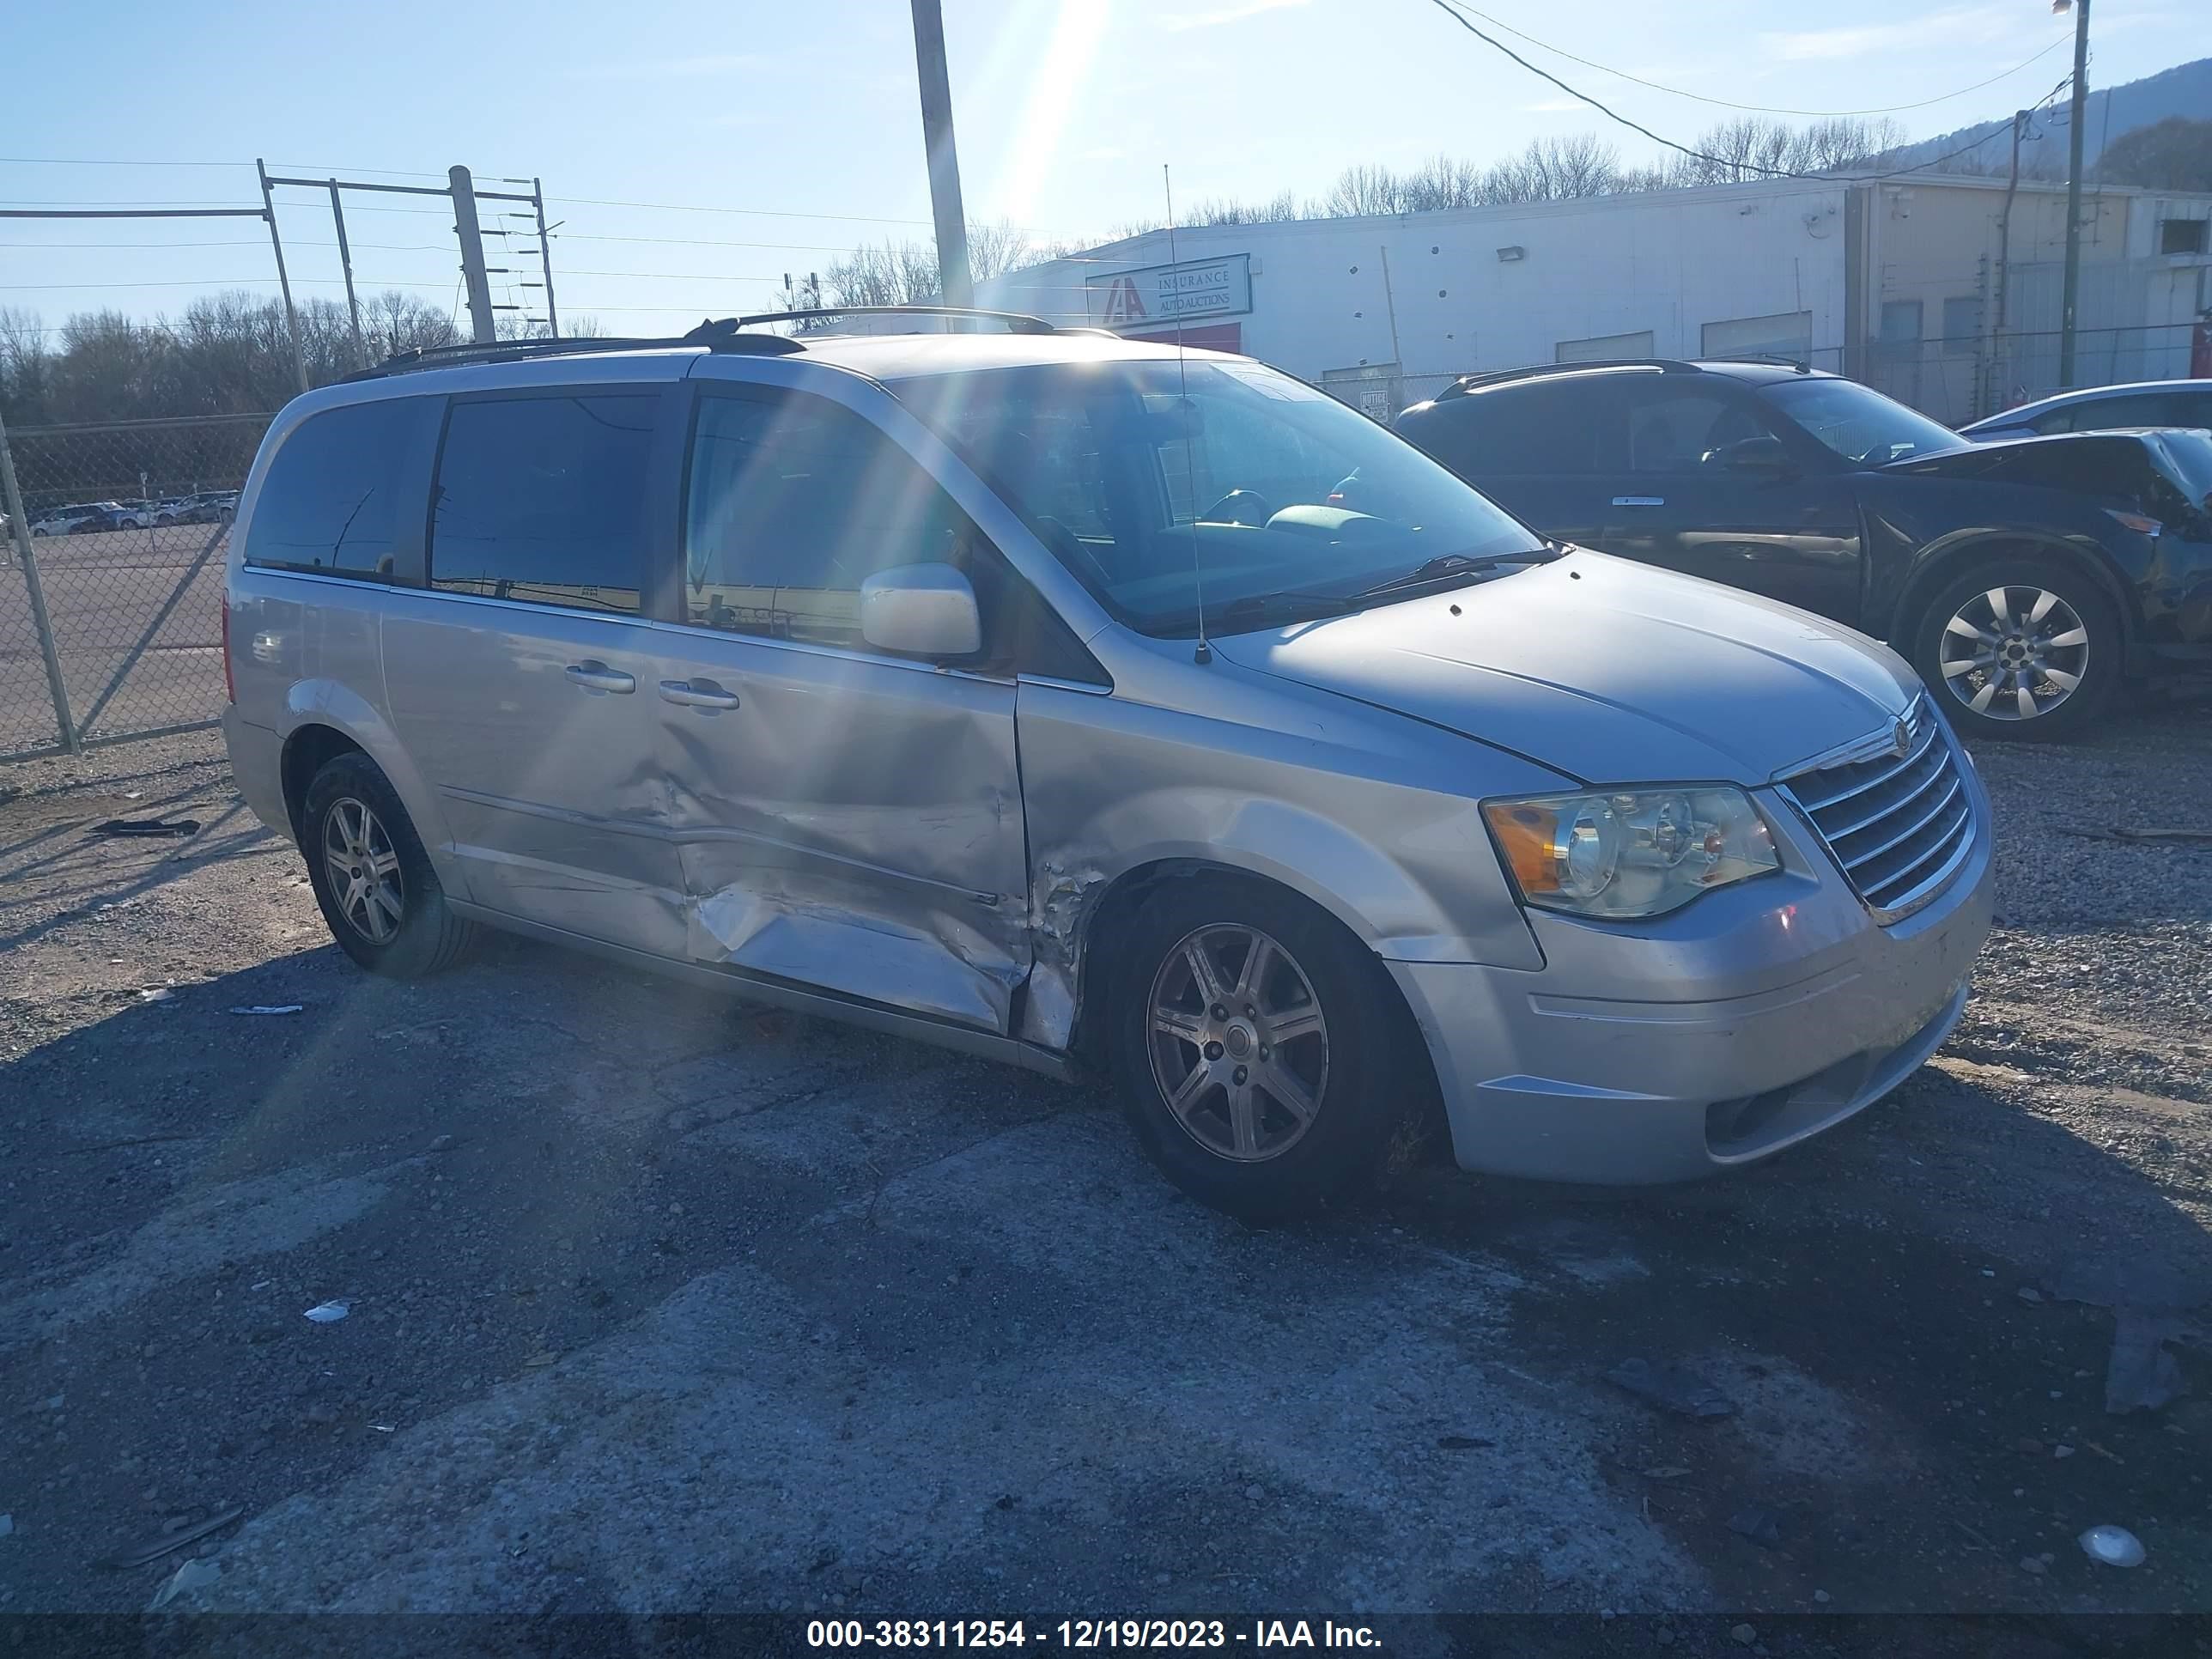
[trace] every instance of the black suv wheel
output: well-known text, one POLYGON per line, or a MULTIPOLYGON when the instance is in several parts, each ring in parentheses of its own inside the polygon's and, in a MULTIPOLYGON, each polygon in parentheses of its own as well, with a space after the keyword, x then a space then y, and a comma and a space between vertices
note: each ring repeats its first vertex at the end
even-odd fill
POLYGON ((1959 574, 1935 595, 1916 625, 1911 651, 1911 661, 1963 736, 2024 741, 2052 740, 2073 736, 2095 720, 2121 681, 2123 662, 2118 613, 2093 579, 2057 561, 2025 555, 1985 561, 1959 574))

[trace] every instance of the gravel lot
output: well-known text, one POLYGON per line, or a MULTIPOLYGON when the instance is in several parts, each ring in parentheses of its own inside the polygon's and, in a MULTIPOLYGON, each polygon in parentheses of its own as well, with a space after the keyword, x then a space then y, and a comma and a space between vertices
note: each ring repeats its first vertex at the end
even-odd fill
MULTIPOLYGON (((1320 1227, 1251 1231, 1181 1200, 1144 1165, 1107 1097, 927 1049, 744 1008, 538 947, 505 944, 444 981, 395 987, 359 975, 327 940, 295 852, 246 814, 207 732, 0 769, 0 1610, 137 1611, 187 1559, 221 1570, 179 1608, 586 1613, 819 1608, 917 1616, 1620 1611, 1601 1645, 1739 1653, 1735 1622, 1813 1613, 2212 1611, 2212 843, 2128 842, 2118 830, 2212 830, 2212 707, 2131 715, 2080 749, 1983 751, 2002 834, 2001 916, 1966 1024, 1935 1064, 1850 1126, 1738 1178, 1647 1194, 1591 1194, 1407 1169, 1358 1214, 1320 1227), (2121 1325, 2161 1338, 2194 1393, 2153 1413, 2106 1413, 2106 1366, 2121 1325), (1665 1414, 1603 1380, 1629 1357, 1689 1367, 1735 1407, 1710 1421, 1665 1414), (203 821, 189 842, 100 840, 89 824, 161 811, 203 821), (2149 1553, 2132 1572, 2093 1565, 2075 1540, 2097 1522, 2130 1528, 2149 1553), (98 1563, 237 1506, 241 1520, 145 1565, 98 1563), (351 1304, 337 1323, 301 1317, 330 1297, 351 1304)), ((1769 1626, 1775 1651, 1804 1650, 1806 1626, 1769 1626)))

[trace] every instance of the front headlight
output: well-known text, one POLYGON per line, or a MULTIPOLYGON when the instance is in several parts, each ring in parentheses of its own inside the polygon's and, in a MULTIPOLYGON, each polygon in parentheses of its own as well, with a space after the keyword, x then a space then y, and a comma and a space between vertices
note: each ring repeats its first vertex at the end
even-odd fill
POLYGON ((1672 911, 1713 889, 1780 868, 1769 828, 1749 797, 1736 788, 1680 787, 1486 802, 1482 810, 1523 902, 1540 908, 1604 919, 1647 918, 1672 911))

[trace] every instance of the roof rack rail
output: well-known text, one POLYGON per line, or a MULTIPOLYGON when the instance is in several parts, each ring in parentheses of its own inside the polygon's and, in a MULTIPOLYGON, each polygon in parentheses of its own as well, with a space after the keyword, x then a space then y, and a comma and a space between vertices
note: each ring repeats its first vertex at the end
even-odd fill
POLYGON ((1811 374, 1812 369, 1808 358, 1786 354, 1765 352, 1739 352, 1716 355, 1706 361, 1737 363, 1760 364, 1789 368, 1802 374, 1811 374))
POLYGON ((789 355, 805 350, 801 342, 787 337, 768 334, 738 334, 731 322, 708 321, 678 337, 603 337, 538 338, 489 342, 462 342, 452 345, 415 348, 398 353, 380 363, 343 377, 339 384, 349 384, 425 368, 528 359, 537 357, 702 346, 710 350, 768 356, 789 355))
POLYGON ((1050 322, 1030 314, 981 308, 918 304, 884 306, 828 307, 761 313, 722 320, 702 327, 739 329, 775 322, 804 321, 851 317, 906 316, 982 320, 1003 323, 1010 333, 1050 334, 1060 331, 1050 322))
POLYGON ((1520 380, 1581 372, 1630 368, 1655 369, 1663 373, 1696 373, 1696 364, 1680 360, 1647 358, 1644 359, 1607 359, 1533 365, 1465 375, 1437 393, 1434 401, 1464 396, 1489 386, 1520 380))

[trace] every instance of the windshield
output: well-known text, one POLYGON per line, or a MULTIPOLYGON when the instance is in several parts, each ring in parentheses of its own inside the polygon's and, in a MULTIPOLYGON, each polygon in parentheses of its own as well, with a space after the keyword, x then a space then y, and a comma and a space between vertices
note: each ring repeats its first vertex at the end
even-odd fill
POLYGON ((1762 395, 1837 454, 1860 465, 1873 465, 1961 447, 1964 441, 1948 428, 1874 390, 1849 380, 1823 377, 1781 380, 1762 388, 1762 395))
POLYGON ((1212 360, 1042 366, 925 377, 901 382, 898 394, 968 459, 1102 602, 1140 631, 1170 635, 1195 629, 1201 592, 1209 623, 1255 626, 1302 607, 1310 614, 1354 608, 1373 587, 1425 569, 1437 580, 1466 579, 1471 561, 1547 557, 1537 537, 1440 466, 1362 415, 1308 386, 1255 362, 1212 360))

